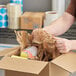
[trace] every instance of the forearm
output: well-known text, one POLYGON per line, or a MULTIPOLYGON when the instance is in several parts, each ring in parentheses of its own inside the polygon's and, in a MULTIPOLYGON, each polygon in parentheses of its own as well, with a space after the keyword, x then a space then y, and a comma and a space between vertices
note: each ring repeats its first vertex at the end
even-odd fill
POLYGON ((70 40, 71 48, 71 50, 76 50, 76 40, 70 40))
POLYGON ((59 18, 51 24, 51 25, 44 28, 43 29, 49 33, 54 35, 57 36, 62 34, 66 32, 71 26, 74 22, 74 17, 71 15, 65 12, 62 17, 59 18))

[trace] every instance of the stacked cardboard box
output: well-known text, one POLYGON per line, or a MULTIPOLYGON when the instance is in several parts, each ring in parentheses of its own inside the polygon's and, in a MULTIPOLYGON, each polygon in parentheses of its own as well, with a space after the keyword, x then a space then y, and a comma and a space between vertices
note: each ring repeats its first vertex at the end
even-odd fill
POLYGON ((37 61, 33 60, 29 60, 16 58, 12 58, 10 57, 12 54, 17 55, 19 53, 19 49, 20 49, 18 46, 17 48, 7 49, 3 51, 0 52, 0 56, 2 59, 0 61, 0 69, 4 69, 5 71, 5 76, 70 76, 68 75, 74 76, 72 75, 76 74, 76 62, 75 57, 76 59, 76 53, 71 52, 67 54, 64 54, 55 59, 50 62, 37 61))
POLYGON ((44 18, 44 12, 25 12, 20 18, 20 28, 23 29, 30 29, 31 30, 37 28, 41 28, 43 24, 44 18))

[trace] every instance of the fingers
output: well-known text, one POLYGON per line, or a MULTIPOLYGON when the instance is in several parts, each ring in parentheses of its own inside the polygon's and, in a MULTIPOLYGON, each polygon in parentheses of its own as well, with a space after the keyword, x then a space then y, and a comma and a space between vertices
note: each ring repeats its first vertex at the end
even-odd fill
POLYGON ((61 52, 59 53, 66 53, 70 51, 69 44, 67 39, 60 38, 56 38, 56 45, 57 49, 61 52))
POLYGON ((64 44, 57 44, 56 46, 60 53, 66 53, 67 51, 67 50, 64 44))
POLYGON ((64 50, 65 48, 65 44, 63 40, 57 40, 56 43, 56 47, 60 50, 64 50))

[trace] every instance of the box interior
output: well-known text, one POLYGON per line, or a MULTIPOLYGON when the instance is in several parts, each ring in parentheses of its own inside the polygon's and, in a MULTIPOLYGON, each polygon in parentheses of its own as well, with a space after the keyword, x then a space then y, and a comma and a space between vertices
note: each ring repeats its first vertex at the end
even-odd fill
MULTIPOLYGON (((40 73, 44 70, 45 71, 46 68, 48 70, 48 62, 36 61, 38 60, 34 61, 36 60, 30 60, 15 58, 11 58, 12 55, 17 55, 18 56, 20 52, 20 49, 18 48, 15 49, 10 52, 11 53, 6 54, 0 62, 0 69, 13 71, 25 73, 36 74, 37 75, 42 74, 40 73), (29 66, 29 67, 28 68, 28 66, 29 66), (33 69, 33 67, 34 67, 34 68, 33 69), (45 68, 45 69, 44 69, 44 68, 45 68)), ((48 72, 49 72, 50 71, 48 71, 48 72)), ((47 72, 46 71, 46 73, 47 73, 47 72)))
MULTIPOLYGON (((74 74, 76 70, 76 60, 75 62, 76 53, 72 52, 68 53, 69 54, 64 54, 58 57, 50 62, 39 61, 35 60, 30 60, 15 58, 11 58, 11 55, 19 55, 20 51, 20 48, 15 48, 10 51, 8 49, 9 53, 7 52, 3 52, 7 54, 2 58, 4 59, 0 60, 0 69, 8 70, 13 71, 25 73, 35 74, 33 75, 37 74, 36 75, 42 74, 40 73, 46 70, 46 69, 50 71, 47 72, 52 71, 52 75, 55 76, 54 74, 55 74, 53 71, 53 70, 56 71, 56 68, 59 68, 61 72, 66 73, 64 74, 71 73, 69 74, 74 74)), ((66 74, 65 76, 67 76, 66 74)))

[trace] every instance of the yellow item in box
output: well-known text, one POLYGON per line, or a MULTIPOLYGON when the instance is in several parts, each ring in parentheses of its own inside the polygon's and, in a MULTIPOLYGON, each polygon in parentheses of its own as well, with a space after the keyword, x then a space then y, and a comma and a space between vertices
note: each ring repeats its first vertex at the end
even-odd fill
POLYGON ((21 57, 13 55, 10 57, 15 58, 26 59, 28 58, 26 58, 21 57))
POLYGON ((42 28, 43 23, 44 19, 44 17, 45 13, 43 12, 25 12, 20 18, 20 28, 23 29, 30 29, 31 30, 37 28, 42 28))
POLYGON ((26 58, 28 58, 28 54, 24 53, 26 52, 21 52, 21 55, 19 56, 26 58))

